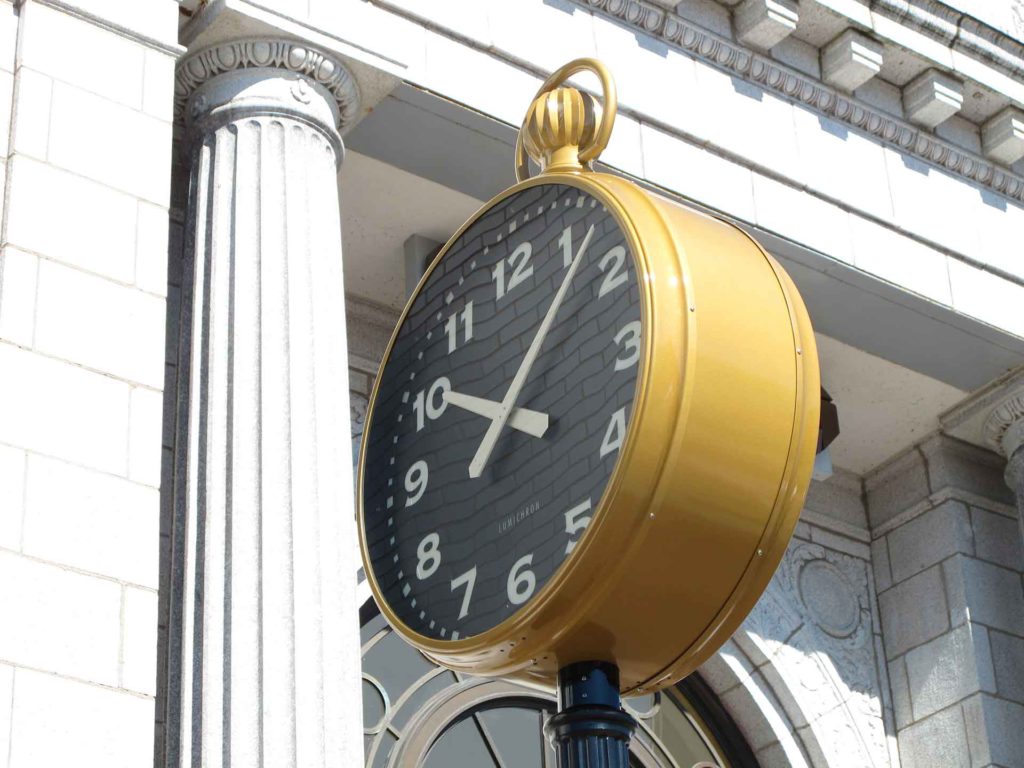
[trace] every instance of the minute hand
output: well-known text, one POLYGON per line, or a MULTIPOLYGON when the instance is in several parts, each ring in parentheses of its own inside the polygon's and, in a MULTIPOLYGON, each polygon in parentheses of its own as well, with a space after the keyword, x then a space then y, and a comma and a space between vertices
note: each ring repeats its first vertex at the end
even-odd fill
POLYGON ((492 452, 501 431, 508 419, 517 398, 539 353, 544 340, 552 325, 558 309, 566 294, 593 234, 594 228, 592 224, 586 234, 535 336, 500 405, 500 409, 488 428, 469 467, 469 476, 474 479, 480 476, 492 452))

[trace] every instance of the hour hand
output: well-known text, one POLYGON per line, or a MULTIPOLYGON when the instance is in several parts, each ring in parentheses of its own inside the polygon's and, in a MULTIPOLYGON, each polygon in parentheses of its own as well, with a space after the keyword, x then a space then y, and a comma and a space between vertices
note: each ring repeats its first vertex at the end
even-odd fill
MULTIPOLYGON (((512 428, 538 438, 543 437, 549 424, 549 418, 547 414, 524 408, 514 407, 506 423, 512 428)), ((501 403, 494 401, 448 390, 443 393, 443 399, 450 404, 476 414, 493 420, 497 418, 501 408, 501 403)))

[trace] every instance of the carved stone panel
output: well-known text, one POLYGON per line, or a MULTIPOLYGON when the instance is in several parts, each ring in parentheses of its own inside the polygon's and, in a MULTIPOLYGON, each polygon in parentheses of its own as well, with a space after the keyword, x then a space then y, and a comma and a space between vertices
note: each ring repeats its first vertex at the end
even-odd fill
POLYGON ((876 671, 867 563, 863 560, 810 543, 794 540, 770 585, 735 638, 773 686, 773 692, 798 729, 808 723, 809 731, 802 734, 809 754, 821 753, 827 765, 889 766, 882 714, 882 699, 876 671))

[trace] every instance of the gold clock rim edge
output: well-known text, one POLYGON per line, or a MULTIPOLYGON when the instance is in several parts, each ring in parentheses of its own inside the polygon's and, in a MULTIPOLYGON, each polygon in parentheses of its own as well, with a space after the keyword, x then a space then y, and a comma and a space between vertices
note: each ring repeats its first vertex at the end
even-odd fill
MULTIPOLYGON (((463 660, 454 665, 455 657, 486 654, 510 643, 535 616, 542 613, 591 548, 591 542, 598 538, 607 507, 621 481, 621 471, 634 449, 640 422, 637 416, 644 412, 649 382, 650 358, 653 351, 651 289, 644 277, 647 264, 646 251, 632 218, 613 192, 599 181, 603 177, 624 181, 615 176, 585 170, 573 172, 548 172, 526 179, 507 188, 480 206, 448 240, 424 272, 406 303, 386 347, 371 390, 360 446, 357 486, 356 518, 363 568, 374 599, 388 623, 407 641, 435 660, 470 670, 474 665, 463 660), (571 553, 565 557, 548 580, 527 603, 493 627, 481 633, 456 640, 439 640, 417 633, 399 618, 383 595, 368 557, 363 498, 366 450, 382 372, 390 358, 396 340, 414 302, 421 292, 430 276, 457 240, 487 211, 502 200, 532 186, 561 183, 581 189, 603 201, 625 234, 631 249, 640 287, 643 353, 632 405, 633 409, 620 454, 591 519, 597 524, 588 527, 571 553)), ((602 596, 602 589, 594 589, 586 602, 591 604, 602 596)), ((517 669, 527 668, 529 664, 511 665, 517 669)))

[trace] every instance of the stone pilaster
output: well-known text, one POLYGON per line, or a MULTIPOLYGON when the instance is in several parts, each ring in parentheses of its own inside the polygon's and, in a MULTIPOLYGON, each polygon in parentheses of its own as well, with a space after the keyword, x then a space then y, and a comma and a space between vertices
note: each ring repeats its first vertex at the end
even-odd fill
POLYGON ((1002 482, 1003 458, 991 451, 939 434, 927 439, 863 478, 872 537, 872 555, 885 660, 892 693, 901 764, 906 768, 918 766, 1014 764, 1024 752, 1024 688, 1020 685, 1018 670, 1024 668, 1024 594, 1021 589, 1022 556, 1013 497, 1002 482))
POLYGON ((984 431, 987 442, 1001 452, 1007 459, 1005 478, 1008 485, 1014 493, 1017 501, 1022 538, 1024 541, 1024 382, 1022 385, 1004 397, 989 414, 984 425, 984 431))
POLYGON ((1005 457, 1007 462, 1004 477, 1006 482, 1016 497, 1022 542, 1024 542, 1024 367, 1010 373, 975 393, 968 399, 941 416, 941 423, 945 432, 968 442, 984 447, 1005 457))
POLYGON ((167 766, 354 766, 362 763, 357 606, 346 339, 337 169, 343 150, 339 130, 358 110, 358 94, 349 72, 328 54, 284 40, 245 40, 221 44, 186 58, 178 68, 176 95, 190 158, 178 389, 169 621, 166 745, 157 759, 167 766))
POLYGON ((1006 471, 1004 476, 1007 483, 1014 492, 1017 500, 1018 512, 1018 521, 1020 525, 1022 541, 1024 541, 1024 446, 1019 446, 1008 459, 1006 471))

